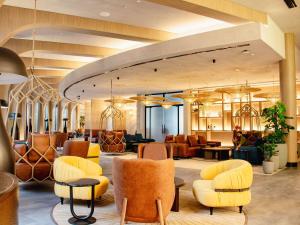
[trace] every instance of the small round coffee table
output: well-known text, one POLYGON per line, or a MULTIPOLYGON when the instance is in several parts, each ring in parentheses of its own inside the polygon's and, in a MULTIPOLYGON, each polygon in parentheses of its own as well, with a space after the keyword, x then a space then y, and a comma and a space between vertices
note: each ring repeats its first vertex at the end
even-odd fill
POLYGON ((92 224, 96 222, 96 218, 92 217, 92 216, 94 212, 94 199, 95 185, 96 185, 100 184, 99 180, 87 178, 83 178, 85 179, 81 179, 74 181, 65 183, 70 189, 70 210, 72 214, 73 218, 72 216, 68 221, 70 224, 77 225, 85 225, 92 224), (79 216, 75 213, 74 208, 73 189, 73 188, 77 188, 75 187, 91 187, 91 207, 90 214, 85 216, 79 216))
POLYGON ((179 188, 183 186, 184 186, 185 183, 184 180, 178 177, 176 177, 174 178, 175 186, 175 196, 174 201, 172 206, 171 211, 178 212, 179 212, 179 188))

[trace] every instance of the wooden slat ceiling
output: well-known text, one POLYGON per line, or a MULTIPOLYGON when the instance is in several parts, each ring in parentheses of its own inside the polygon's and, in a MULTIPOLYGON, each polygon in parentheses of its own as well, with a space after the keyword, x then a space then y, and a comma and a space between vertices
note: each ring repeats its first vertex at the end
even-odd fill
MULTIPOLYGON (((103 20, 93 19, 70 15, 37 10, 37 21, 36 28, 59 28, 74 32, 125 40, 144 42, 156 42, 168 40, 177 36, 172 33, 160 30, 103 20)), ((248 21, 253 21, 263 23, 267 23, 267 15, 262 12, 245 7, 231 1, 225 0, 146 0, 156 4, 158 8, 161 5, 170 7, 208 17, 234 23, 238 23, 248 21)), ((4 0, 0 0, 0 45, 11 49, 21 55, 32 50, 32 40, 16 39, 14 37, 21 32, 34 28, 33 19, 33 10, 24 8, 3 5, 4 0)), ((100 58, 116 54, 121 50, 99 46, 98 47, 85 45, 44 41, 39 40, 35 42, 35 49, 41 51, 64 55, 85 56, 100 58)), ((35 67, 40 68, 35 70, 36 75, 43 77, 53 85, 57 82, 70 71, 86 64, 86 62, 37 58, 35 61, 35 67)), ((31 59, 27 57, 22 57, 28 69, 31 64, 31 59)))

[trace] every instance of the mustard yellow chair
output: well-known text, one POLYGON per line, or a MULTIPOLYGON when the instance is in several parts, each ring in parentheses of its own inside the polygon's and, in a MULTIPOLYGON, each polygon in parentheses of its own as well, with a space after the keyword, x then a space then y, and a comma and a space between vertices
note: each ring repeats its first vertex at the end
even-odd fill
POLYGON ((87 160, 88 159, 98 164, 100 163, 100 154, 101 156, 100 145, 97 143, 91 143, 90 142, 87 156, 87 160))
MULTIPOLYGON (((54 161, 54 178, 56 182, 54 188, 55 194, 61 198, 61 204, 63 204, 64 198, 69 198, 69 187, 64 185, 59 184, 59 182, 66 182, 76 180, 83 178, 91 178, 99 180, 100 184, 95 186, 95 197, 96 199, 103 195, 107 190, 109 183, 108 177, 102 176, 102 169, 98 164, 91 161, 87 159, 75 156, 61 156, 54 161)), ((73 190, 74 199, 88 200, 88 205, 91 198, 91 187, 78 187, 73 190)))
POLYGON ((234 207, 238 206, 241 214, 244 205, 250 204, 251 196, 250 187, 252 183, 253 179, 253 172, 251 164, 246 161, 242 160, 226 160, 207 167, 201 171, 200 175, 203 180, 198 180, 194 181, 193 186, 193 193, 197 201, 206 206, 210 208, 210 213, 212 216, 214 207, 234 207))

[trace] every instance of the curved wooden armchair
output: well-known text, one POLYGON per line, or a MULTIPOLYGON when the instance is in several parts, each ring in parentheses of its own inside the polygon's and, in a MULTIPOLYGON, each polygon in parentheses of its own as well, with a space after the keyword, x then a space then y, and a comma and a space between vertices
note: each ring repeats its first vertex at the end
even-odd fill
POLYGON ((157 160, 163 160, 169 158, 173 158, 173 145, 171 144, 166 144, 162 143, 152 142, 153 143, 139 144, 138 149, 138 158, 150 159, 157 160))
POLYGON ((123 225, 125 221, 129 221, 141 223, 151 223, 158 222, 162 225, 166 224, 165 220, 171 209, 174 200, 175 192, 174 178, 175 172, 173 160, 169 159, 165 160, 134 159, 128 160, 124 160, 117 157, 113 159, 113 166, 112 171, 114 187, 115 199, 118 212, 121 214, 121 225, 123 225))

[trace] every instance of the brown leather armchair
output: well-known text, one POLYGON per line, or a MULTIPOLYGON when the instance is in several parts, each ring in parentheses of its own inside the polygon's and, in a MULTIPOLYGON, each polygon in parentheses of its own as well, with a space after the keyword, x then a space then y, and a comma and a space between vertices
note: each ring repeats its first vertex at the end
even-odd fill
POLYGON ((166 224, 165 222, 166 218, 170 212, 174 200, 175 192, 174 178, 175 172, 174 163, 172 159, 162 160, 136 159, 126 160, 115 157, 113 160, 112 172, 116 205, 118 211, 121 215, 121 225, 124 225, 125 221, 129 221, 141 223, 153 223, 158 222, 162 225, 166 224), (149 187, 151 187, 151 191, 149 191, 149 187))
POLYGON ((90 145, 89 141, 73 141, 69 140, 65 142, 63 148, 63 155, 68 156, 76 156, 84 158, 86 158, 88 154, 89 146, 90 145))
POLYGON ((153 143, 139 144, 138 147, 138 158, 150 159, 155 160, 163 160, 169 158, 173 158, 173 145, 171 144, 166 144, 162 143, 152 142, 153 143))
POLYGON ((47 134, 31 134, 29 142, 29 146, 27 150, 26 145, 22 144, 18 144, 14 145, 16 165, 16 175, 20 180, 24 182, 33 181, 43 181, 47 179, 53 179, 52 169, 54 160, 56 156, 56 136, 47 134))

